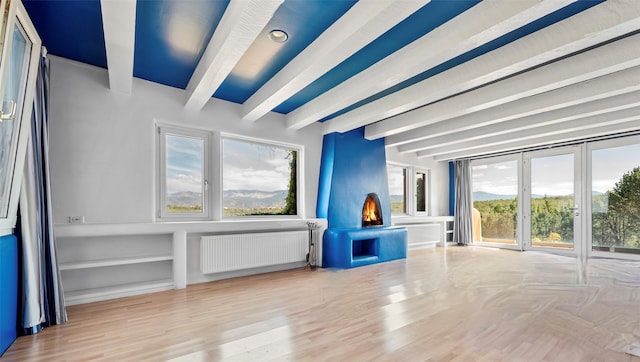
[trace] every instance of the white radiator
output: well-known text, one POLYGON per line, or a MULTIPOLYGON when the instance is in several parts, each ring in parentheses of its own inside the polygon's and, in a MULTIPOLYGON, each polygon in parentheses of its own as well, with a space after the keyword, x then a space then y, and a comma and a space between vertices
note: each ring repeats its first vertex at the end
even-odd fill
POLYGON ((296 262, 305 261, 308 250, 308 231, 294 231, 225 235, 202 236, 200 241, 201 249, 200 269, 203 274, 214 273, 282 264, 296 262))
POLYGON ((417 248, 429 246, 434 246, 442 240, 442 228, 441 223, 431 223, 429 224, 424 224, 402 225, 407 228, 408 240, 408 244, 409 248, 417 248))

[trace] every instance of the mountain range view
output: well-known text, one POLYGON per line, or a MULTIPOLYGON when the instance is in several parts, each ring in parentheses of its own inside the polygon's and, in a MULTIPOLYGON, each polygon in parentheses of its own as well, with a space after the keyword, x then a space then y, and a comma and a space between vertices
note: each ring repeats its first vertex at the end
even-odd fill
MULTIPOLYGON (((288 190, 267 191, 255 190, 227 190, 223 192, 224 208, 260 209, 261 208, 281 208, 285 206, 285 202, 288 190)), ((188 206, 201 204, 202 194, 197 192, 186 191, 169 194, 166 203, 179 206, 188 206)))
MULTIPOLYGON (((260 209, 261 208, 280 208, 284 207, 288 190, 265 191, 257 190, 227 190, 223 192, 224 208, 260 209)), ((187 191, 170 194, 166 203, 179 206, 189 206, 201 204, 202 193, 187 191)), ((497 194, 479 191, 473 193, 473 201, 507 200, 514 199, 516 195, 497 194)), ((403 201, 403 195, 390 195, 390 203, 403 201)), ((531 195, 535 198, 543 198, 545 195, 531 195)), ((603 193, 594 191, 593 195, 598 195, 603 193)))

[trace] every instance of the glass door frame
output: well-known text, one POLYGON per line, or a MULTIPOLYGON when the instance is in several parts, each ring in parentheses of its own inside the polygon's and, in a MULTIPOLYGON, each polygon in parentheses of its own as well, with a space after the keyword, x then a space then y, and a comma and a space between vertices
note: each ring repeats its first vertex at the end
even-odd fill
POLYGON ((585 251, 586 247, 584 239, 585 225, 584 219, 588 212, 586 208, 586 199, 582 191, 587 189, 584 184, 585 179, 583 172, 586 161, 585 157, 586 147, 583 143, 579 145, 567 146, 535 151, 531 151, 523 153, 522 165, 523 183, 521 190, 523 202, 523 212, 521 215, 523 230, 522 246, 524 251, 542 251, 557 254, 583 257, 586 255, 585 251), (531 160, 537 158, 565 155, 572 154, 574 163, 573 178, 574 182, 573 189, 574 194, 573 217, 573 249, 564 249, 540 246, 533 247, 532 242, 532 227, 531 223, 532 219, 531 210, 532 202, 531 183, 532 179, 531 160))
POLYGON ((518 154, 507 155, 488 158, 483 158, 471 160, 471 167, 481 165, 507 162, 510 161, 515 161, 517 166, 517 213, 518 213, 515 239, 516 243, 514 244, 497 243, 493 242, 477 241, 474 240, 474 245, 490 247, 513 250, 523 250, 523 209, 523 199, 521 190, 523 190, 523 174, 522 170, 523 160, 523 153, 516 153, 518 154))
MULTIPOLYGON (((620 253, 612 253, 605 251, 592 250, 593 241, 592 192, 588 192, 585 196, 585 209, 584 235, 586 236, 584 257, 589 258, 593 257, 621 259, 629 260, 640 261, 640 255, 636 254, 620 253)), ((585 167, 584 177, 586 190, 592 190, 593 175, 592 162, 593 151, 602 149, 619 147, 637 144, 640 144, 640 135, 590 142, 586 145, 584 161, 585 167)))

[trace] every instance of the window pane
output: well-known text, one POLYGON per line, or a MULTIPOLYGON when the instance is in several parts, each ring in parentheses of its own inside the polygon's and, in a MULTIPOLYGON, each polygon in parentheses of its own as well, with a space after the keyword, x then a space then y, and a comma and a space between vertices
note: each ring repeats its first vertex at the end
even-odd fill
POLYGON ((166 189, 165 201, 167 213, 203 213, 204 197, 203 168, 204 140, 200 138, 181 136, 171 134, 167 134, 165 139, 166 145, 166 157, 165 161, 166 169, 165 181, 166 189))
POLYGON ((517 160, 473 166, 472 170, 474 207, 473 214, 473 229, 474 241, 516 245, 516 236, 518 201, 517 197, 518 189, 518 177, 517 160))
POLYGON ((531 197, 530 213, 531 231, 531 246, 536 247, 570 249, 574 248, 574 207, 575 203, 574 184, 574 153, 562 154, 530 158, 531 170, 531 183, 530 187, 531 197))
POLYGON ((592 246, 594 250, 601 250, 615 252, 640 253, 640 163, 639 159, 640 151, 640 144, 595 150, 592 153, 592 246))
POLYGON ((416 172, 416 211, 421 212, 427 212, 426 185, 427 185, 426 180, 426 174, 422 172, 416 172))
POLYGON ((391 165, 387 165, 387 171, 389 187, 389 191, 391 206, 391 214, 406 214, 406 168, 399 166, 391 165))
POLYGON ((297 163, 298 151, 284 147, 225 138, 223 144, 223 216, 273 215, 297 215, 297 163))

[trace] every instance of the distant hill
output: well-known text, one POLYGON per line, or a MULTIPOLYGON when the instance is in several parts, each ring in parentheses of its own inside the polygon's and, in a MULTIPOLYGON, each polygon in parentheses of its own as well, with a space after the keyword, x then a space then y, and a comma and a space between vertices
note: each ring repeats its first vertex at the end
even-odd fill
POLYGON ((253 190, 228 190, 223 193, 224 204, 223 207, 228 208, 241 208, 245 209, 268 208, 281 208, 285 206, 285 202, 288 190, 267 191, 253 190))
MULTIPOLYGON (((285 202, 288 191, 286 190, 269 191, 253 190, 228 190, 223 192, 224 198, 224 203, 223 207, 228 208, 244 208, 248 209, 265 208, 280 208, 285 206, 285 202)), ((185 191, 187 192, 180 192, 168 195, 167 203, 180 206, 189 206, 201 203, 202 193, 185 191)))
MULTIPOLYGON (((473 197, 474 201, 479 201, 502 200, 507 200, 512 199, 516 197, 516 195, 512 195, 496 194, 485 192, 480 191, 473 193, 473 197)), ((544 198, 546 195, 534 194, 533 193, 532 198, 535 199, 544 198)), ((602 194, 594 190, 593 195, 602 194)), ((564 197, 569 195, 564 195, 562 196, 548 196, 551 197, 564 197)))
POLYGON ((168 195, 167 200, 167 204, 179 206, 183 206, 202 205, 202 193, 198 193, 189 191, 185 191, 183 192, 179 192, 168 195))
POLYGON ((473 200, 476 201, 502 200, 512 199, 516 197, 516 195, 506 195, 490 193, 486 192, 479 191, 477 192, 473 192, 473 200))

